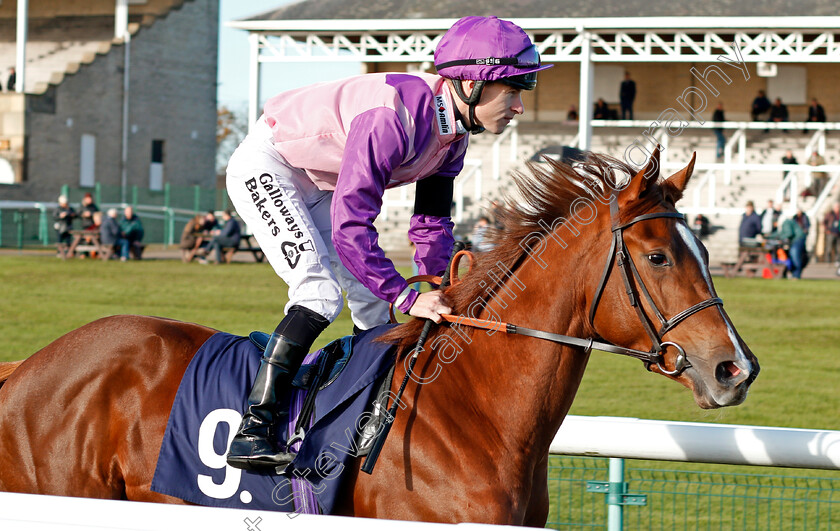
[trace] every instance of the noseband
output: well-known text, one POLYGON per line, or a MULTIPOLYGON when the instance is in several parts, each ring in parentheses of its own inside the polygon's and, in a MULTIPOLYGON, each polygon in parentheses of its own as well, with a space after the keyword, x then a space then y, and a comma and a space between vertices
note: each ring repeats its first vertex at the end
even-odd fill
POLYGON ((600 299, 610 275, 614 260, 621 273, 627 296, 652 344, 650 360, 644 360, 649 370, 652 363, 663 373, 672 376, 678 375, 691 366, 682 347, 674 342, 662 341, 662 336, 690 316, 709 307, 724 304, 721 298, 713 297, 692 306, 669 319, 665 318, 651 296, 633 261, 624 241, 624 230, 637 223, 651 219, 664 218, 675 218, 685 223, 685 215, 674 212, 653 213, 641 215, 625 223, 619 223, 617 202, 614 195, 610 203, 612 242, 607 260, 589 312, 589 322, 594 330, 594 320, 600 299), (637 292, 631 281, 632 275, 660 324, 659 329, 655 330, 654 325, 642 309, 637 292), (666 369, 663 364, 666 346, 673 346, 678 352, 673 371, 666 369))
MULTIPOLYGON (((483 329, 527 336, 581 348, 588 352, 594 349, 634 357, 644 362, 648 370, 655 365, 661 373, 671 376, 677 376, 691 366, 684 349, 678 344, 670 341, 662 341, 662 336, 690 316, 704 309, 717 305, 723 306, 722 299, 714 297, 698 303, 667 320, 656 305, 637 270, 624 240, 624 230, 637 223, 658 218, 675 218, 685 223, 685 216, 675 212, 662 212, 641 215, 623 224, 619 222, 617 201, 614 195, 610 203, 612 242, 605 266, 589 312, 589 323, 594 331, 594 319, 614 261, 621 272, 626 292, 629 300, 652 343, 651 351, 646 352, 599 341, 593 338, 585 339, 517 326, 513 324, 474 318, 461 315, 440 315, 443 320, 451 323, 483 329), (655 330, 653 324, 642 309, 637 291, 631 281, 632 276, 635 280, 660 323, 659 329, 655 330), (664 353, 668 346, 673 346, 678 351, 673 370, 668 370, 664 365, 664 353)), ((457 272, 457 263, 451 269, 457 272)))

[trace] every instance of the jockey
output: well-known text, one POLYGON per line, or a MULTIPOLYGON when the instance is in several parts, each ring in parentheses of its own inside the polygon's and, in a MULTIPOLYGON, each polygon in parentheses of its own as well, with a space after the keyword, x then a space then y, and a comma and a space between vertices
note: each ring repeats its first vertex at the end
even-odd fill
POLYGON ((446 267, 453 241, 450 213, 454 179, 463 167, 469 133, 501 133, 513 117, 524 112, 520 91, 536 87, 536 72, 552 65, 541 65, 538 52, 525 32, 513 23, 492 17, 466 17, 456 22, 441 39, 435 52, 436 74, 379 73, 362 75, 284 92, 268 100, 262 116, 232 156, 227 169, 227 189, 237 212, 250 228, 276 273, 289 285, 286 314, 270 338, 251 391, 243 421, 230 446, 227 461, 233 467, 248 469, 270 468, 288 464, 295 456, 286 448, 276 449, 273 434, 288 424, 288 411, 281 397, 316 338, 340 314, 344 289, 355 330, 365 330, 388 321, 389 302, 408 315, 440 321, 440 314, 452 312, 442 292, 417 293, 402 278, 380 248, 374 222, 382 206, 384 189, 416 182, 416 199, 409 232, 420 274, 440 275, 446 267))

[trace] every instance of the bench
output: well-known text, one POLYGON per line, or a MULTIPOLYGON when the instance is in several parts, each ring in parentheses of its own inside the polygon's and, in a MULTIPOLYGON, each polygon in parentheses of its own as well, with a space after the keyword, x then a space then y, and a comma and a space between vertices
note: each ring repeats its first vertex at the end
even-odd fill
POLYGON ((242 235, 238 247, 223 247, 222 250, 224 262, 229 264, 232 260, 235 253, 240 252, 250 252, 253 254, 255 261, 261 263, 265 259, 265 255, 259 246, 253 238, 253 235, 247 234, 249 235, 242 235))

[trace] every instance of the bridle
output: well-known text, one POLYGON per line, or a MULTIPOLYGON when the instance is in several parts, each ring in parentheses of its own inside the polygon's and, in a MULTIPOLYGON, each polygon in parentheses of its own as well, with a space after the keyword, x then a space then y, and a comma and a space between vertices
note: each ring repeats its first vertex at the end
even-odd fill
POLYGON ((684 370, 691 366, 686 356, 685 350, 677 343, 661 340, 665 334, 690 316, 704 309, 717 305, 723 306, 722 298, 714 297, 707 299, 692 306, 669 319, 665 318, 655 303, 637 269, 630 254, 627 250, 623 230, 637 223, 652 219, 663 218, 676 218, 685 224, 685 215, 675 212, 663 212, 640 215, 625 223, 619 223, 617 201, 613 195, 610 204, 612 241, 607 261, 591 305, 589 315, 589 322, 594 330, 594 320, 602 294, 615 261, 622 276, 627 296, 642 325, 652 342, 650 354, 656 357, 650 361, 645 360, 649 370, 650 364, 655 363, 658 369, 665 374, 676 377, 684 370), (655 330, 653 324, 641 307, 638 294, 630 281, 632 275, 660 324, 659 330, 655 330), (672 370, 666 369, 663 364, 663 354, 667 346, 672 346, 679 351, 672 370))
MULTIPOLYGON (((664 374, 675 377, 691 366, 684 349, 678 344, 670 341, 661 341, 664 335, 693 314, 710 307, 723 304, 722 298, 712 297, 696 304, 668 319, 664 317, 651 296, 634 263, 624 241, 624 230, 638 223, 657 218, 673 218, 685 223, 685 216, 676 212, 664 212, 644 214, 623 223, 619 223, 617 199, 613 194, 610 205, 612 239, 609 253, 589 311, 589 323, 594 331, 594 319, 614 262, 621 273, 628 299, 652 343, 650 351, 646 352, 599 341, 592 338, 585 339, 517 326, 509 323, 452 315, 441 315, 442 319, 451 323, 513 334, 524 335, 584 349, 587 353, 593 349, 629 356, 642 360, 649 371, 654 366, 664 374), (641 307, 639 296, 630 277, 635 280, 659 322, 658 331, 641 307), (678 350, 672 371, 664 366, 664 353, 669 345, 678 350)), ((451 269, 457 272, 457 262, 451 269)))

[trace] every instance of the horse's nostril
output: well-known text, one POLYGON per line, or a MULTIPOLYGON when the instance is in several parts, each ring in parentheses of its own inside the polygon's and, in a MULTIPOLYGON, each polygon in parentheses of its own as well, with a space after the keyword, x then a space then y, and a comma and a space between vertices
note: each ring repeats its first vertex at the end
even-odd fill
POLYGON ((716 377, 719 382, 727 382, 738 377, 743 372, 733 361, 727 361, 719 364, 716 370, 716 377))

